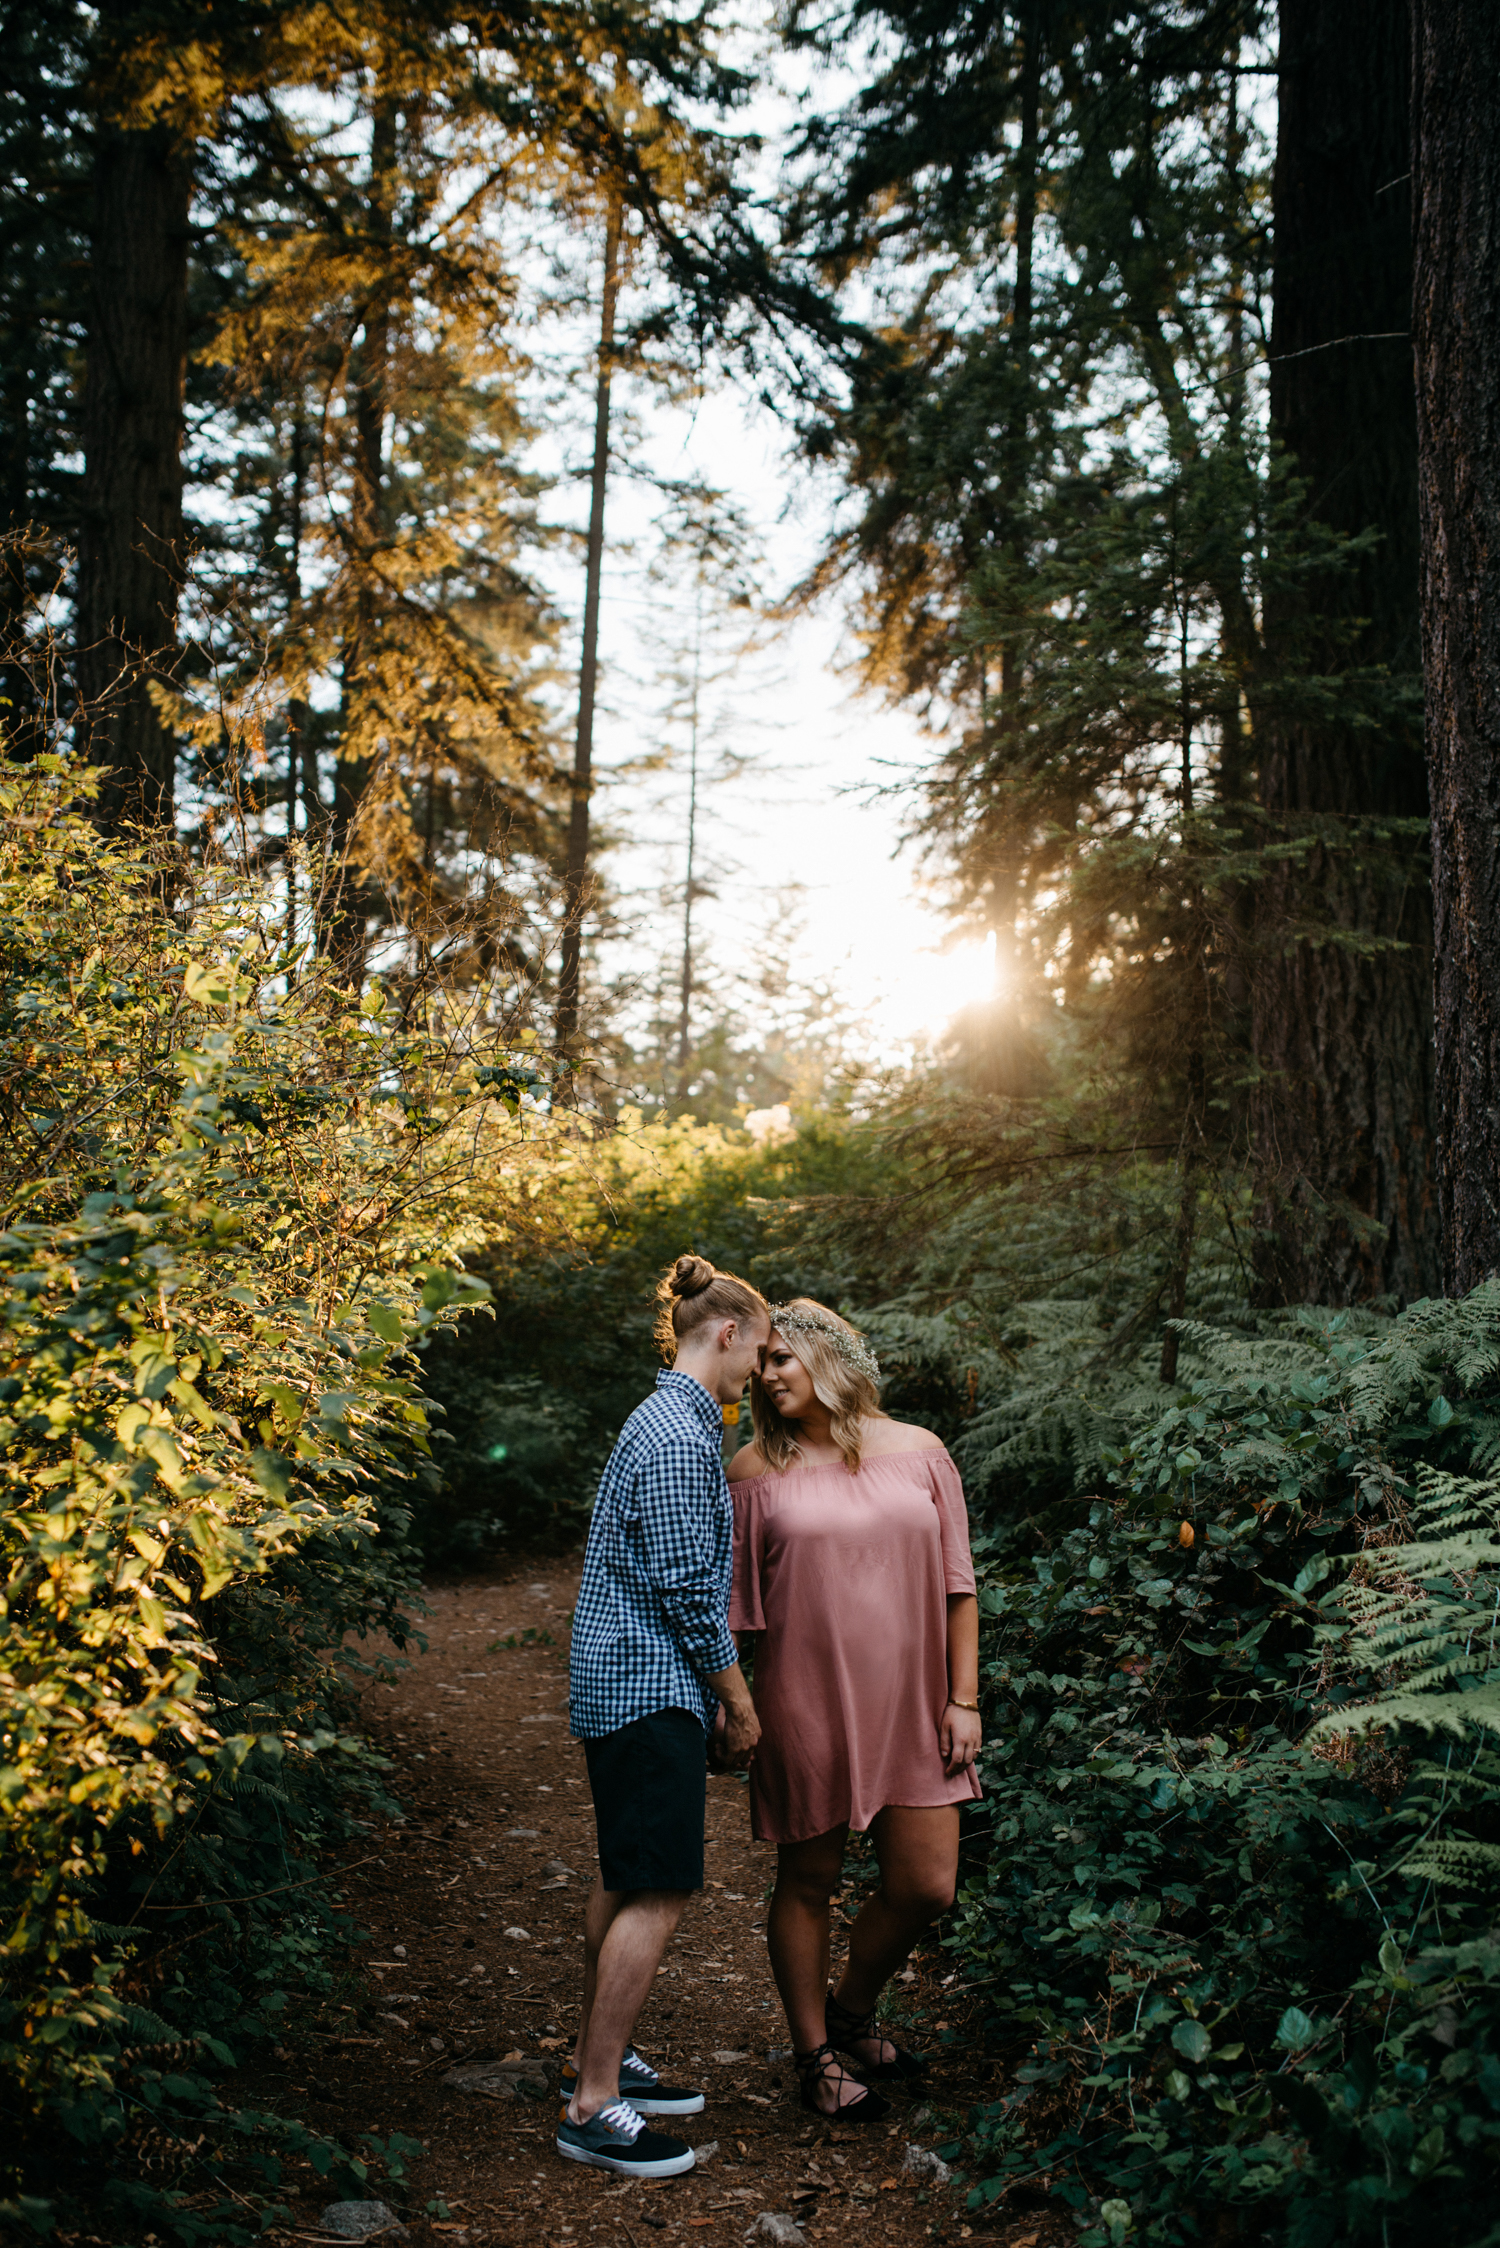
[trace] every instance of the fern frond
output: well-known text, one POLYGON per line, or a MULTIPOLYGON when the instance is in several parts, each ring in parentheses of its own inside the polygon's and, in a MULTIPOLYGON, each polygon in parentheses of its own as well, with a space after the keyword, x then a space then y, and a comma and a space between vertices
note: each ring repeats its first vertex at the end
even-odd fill
POLYGON ((1492 1883, 1500 1873, 1500 1847, 1469 1838, 1443 1837, 1420 1845, 1405 1862, 1403 1869, 1410 1877, 1456 1888, 1470 1889, 1482 1882, 1492 1883))

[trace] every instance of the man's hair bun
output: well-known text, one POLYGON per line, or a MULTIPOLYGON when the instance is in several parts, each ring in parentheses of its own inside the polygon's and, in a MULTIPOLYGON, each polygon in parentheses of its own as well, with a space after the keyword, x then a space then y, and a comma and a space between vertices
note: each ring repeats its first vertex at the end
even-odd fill
POLYGON ((658 1311, 655 1336, 669 1363, 675 1356, 678 1347, 689 1335, 710 1321, 732 1321, 740 1325, 755 1325, 768 1319, 768 1308, 760 1292, 733 1275, 717 1270, 707 1258, 689 1253, 681 1256, 661 1275, 656 1292, 658 1311))
POLYGON ((680 1299, 691 1299, 710 1287, 717 1276, 715 1269, 709 1261, 697 1255, 688 1254, 679 1257, 670 1276, 669 1285, 672 1295, 680 1299))

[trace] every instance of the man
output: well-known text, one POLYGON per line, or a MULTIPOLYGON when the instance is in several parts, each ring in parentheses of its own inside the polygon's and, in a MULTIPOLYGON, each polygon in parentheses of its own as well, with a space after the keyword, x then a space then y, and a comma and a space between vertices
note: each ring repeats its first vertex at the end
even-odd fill
POLYGON ((716 1754, 728 1763, 747 1761, 761 1730, 727 1625, 732 1553, 732 1506, 721 1460, 722 1408, 737 1402, 771 1335, 768 1308, 758 1292, 698 1257, 682 1257, 658 1287, 658 1335, 674 1362, 625 1425, 600 1483, 571 1638, 570 1721, 584 1746, 596 1816, 600 1870, 586 1908, 583 2016, 555 2144, 566 2158, 638 2178, 676 2175, 695 2163, 689 2144, 644 2126, 642 2116, 701 2112, 703 2093, 664 2085, 631 2045, 634 2026, 690 1893, 703 1887, 706 1736, 724 1710, 716 1754))

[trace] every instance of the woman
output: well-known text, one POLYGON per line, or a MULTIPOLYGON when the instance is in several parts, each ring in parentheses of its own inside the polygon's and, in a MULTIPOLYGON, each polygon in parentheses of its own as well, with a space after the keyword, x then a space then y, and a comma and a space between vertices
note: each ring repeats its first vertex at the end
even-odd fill
POLYGON ((879 2119, 888 2104, 840 2066, 840 2051, 881 2082, 920 2076, 923 2064, 882 2037, 873 2019, 881 1989, 955 1895, 960 1804, 980 1794, 974 1767, 981 1736, 977 1707, 977 1606, 961 1482, 945 1447, 927 1430, 893 1421, 880 1411, 874 1354, 848 1323, 808 1298, 771 1308, 773 1332, 751 1392, 755 1438, 728 1467, 735 1508, 734 1585, 728 1622, 742 1646, 756 1642, 754 1694, 763 1732, 749 1774, 753 1833, 778 1844, 778 1874, 767 1927, 771 1963, 788 2018, 803 2106, 847 2121, 879 2119), (830 1908, 850 1827, 872 1834, 881 1883, 855 1920, 839 1988, 829 1992, 830 1908))

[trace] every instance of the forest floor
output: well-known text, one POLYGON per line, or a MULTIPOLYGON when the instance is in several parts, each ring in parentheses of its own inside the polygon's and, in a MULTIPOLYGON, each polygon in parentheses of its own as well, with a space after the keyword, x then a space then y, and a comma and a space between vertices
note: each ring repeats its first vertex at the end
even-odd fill
MULTIPOLYGON (((1057 2212, 970 2217, 960 2192, 918 2183, 901 2172, 908 2143, 941 2145, 975 2097, 996 2097, 995 2079, 965 2051, 967 2023, 949 1993, 953 1964, 936 1946, 917 1958, 886 2009, 935 2060, 926 2092, 871 2129, 827 2127, 799 2107, 765 1946, 765 1903, 776 1853, 750 1838, 744 1784, 731 1777, 708 1782, 706 1890, 691 1901, 638 2027, 638 2045, 667 2078, 703 2085, 708 2101, 701 2116, 660 2124, 712 2154, 679 2180, 626 2181, 561 2160, 553 2146, 556 2074, 574 2035, 581 1966, 581 1913, 596 1859, 583 1755, 567 1728, 567 1625, 577 1590, 577 1565, 564 1561, 497 1572, 429 1593, 428 1646, 393 1683, 366 1691, 365 1725, 391 1757, 405 1821, 382 1825, 343 1876, 345 1902, 370 1939, 351 1984, 289 2034, 257 2093, 351 2147, 367 2134, 421 2141, 402 2186, 368 2188, 393 2203, 418 2243, 613 2248, 742 2242, 765 2210, 794 2216, 808 2241, 935 2244, 980 2237, 1014 2248, 1053 2248, 1074 2237, 1057 2212), (444 2080, 488 2068, 512 2071, 483 2091, 444 2080)), ((316 2237, 331 2193, 303 2172, 281 2242, 316 2237)))

